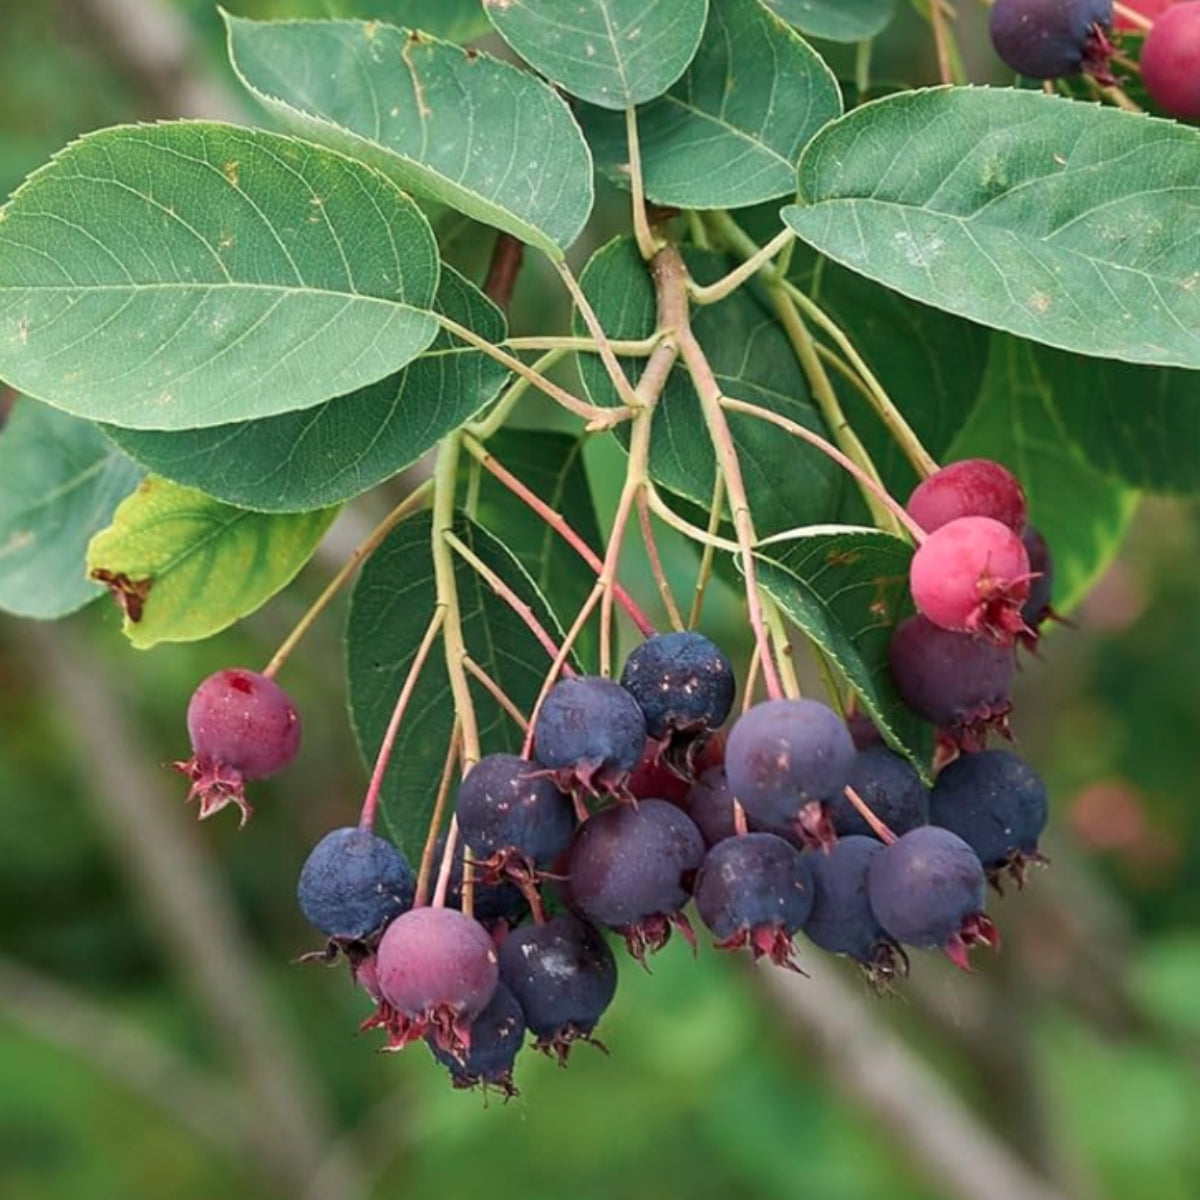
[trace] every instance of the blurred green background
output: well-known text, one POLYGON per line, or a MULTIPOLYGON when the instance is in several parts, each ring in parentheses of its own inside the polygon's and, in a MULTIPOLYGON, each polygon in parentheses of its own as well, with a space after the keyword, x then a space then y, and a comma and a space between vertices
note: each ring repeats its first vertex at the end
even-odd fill
MULTIPOLYGON (((610 1056, 580 1046, 566 1071, 528 1052, 517 1066, 521 1096, 508 1104, 454 1091, 420 1048, 389 1058, 353 1030, 368 1008, 342 971, 288 965, 314 941, 293 907, 294 881, 309 845, 354 811, 366 778, 344 722, 338 612, 328 615, 285 679, 306 713, 306 743, 298 770, 256 789, 259 813, 241 834, 228 814, 200 827, 182 805, 184 784, 166 765, 186 752, 182 712, 195 681, 221 665, 263 662, 332 569, 321 560, 260 614, 212 643, 136 653, 122 643, 117 613, 105 602, 53 629, 0 619, 0 1189, 3 1200, 181 1200, 277 1196, 350 1200, 472 1195, 497 1200, 711 1198, 855 1200, 1033 1200, 1026 1181, 1042 1179, 1043 1197, 1191 1200, 1200 1195, 1200 846, 1195 819, 1200 721, 1200 521, 1194 504, 1144 502, 1125 549, 1068 629, 1057 629, 1019 679, 1016 735, 1052 788, 1051 868, 994 907, 1005 949, 965 977, 929 955, 917 959, 912 981, 888 1000, 806 952, 814 977, 779 980, 703 949, 695 961, 677 938, 646 973, 625 963, 618 997, 602 1028, 610 1056)), ((109 123, 196 111, 236 112, 213 6, 190 0, 163 11, 154 0, 8 0, 0 10, 0 196, 75 134, 109 123)), ((908 7, 880 67, 921 78, 929 37, 908 7)), ((745 659, 745 625, 731 595, 711 600, 711 631, 745 659)), ((548 291, 534 269, 520 282, 515 323, 545 328, 548 291)), ((670 571, 688 589, 693 559, 668 542, 670 571)), ((237 6, 244 15, 293 14, 297 6, 262 0, 237 6)), ((626 578, 649 606, 654 602, 641 563, 631 555, 626 578)), ((589 463, 601 496, 612 482, 602 454, 589 463)))

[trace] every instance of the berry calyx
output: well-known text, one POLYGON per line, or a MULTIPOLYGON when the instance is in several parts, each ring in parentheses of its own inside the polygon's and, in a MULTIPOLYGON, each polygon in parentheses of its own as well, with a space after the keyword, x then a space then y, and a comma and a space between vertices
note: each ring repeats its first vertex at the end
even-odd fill
POLYGON ((490 1089, 499 1090, 507 1100, 519 1094, 512 1077, 514 1062, 524 1042, 526 1026, 523 1010, 511 991, 501 981, 487 1005, 470 1024, 470 1048, 460 1057, 442 1048, 430 1033, 425 1036, 434 1058, 448 1069, 455 1089, 481 1088, 485 1093, 490 1089))
POLYGON ((309 923, 329 937, 334 948, 349 942, 368 942, 396 917, 411 908, 415 891, 415 874, 400 850, 368 830, 346 826, 330 832, 317 843, 302 868, 297 887, 298 904, 309 923))
POLYGON ((813 893, 809 863, 790 843, 771 833, 753 833, 723 840, 708 851, 695 882, 695 899, 698 914, 717 939, 716 948, 730 950, 749 948, 755 959, 765 956, 778 965, 796 969, 792 939, 810 915, 813 893))
POLYGON ((482 1012, 494 994, 499 977, 497 954, 491 937, 480 924, 453 909, 421 907, 402 914, 386 928, 376 954, 377 985, 382 997, 377 1011, 362 1028, 384 1027, 388 1035, 387 1050, 397 1050, 428 1034, 439 1048, 461 1059, 470 1049, 470 1023, 482 1012))
MULTIPOLYGON (((491 882, 485 879, 475 878, 473 886, 473 918, 489 932, 497 942, 528 915, 530 906, 527 896, 517 884, 508 879, 491 882)), ((462 906, 463 858, 460 845, 453 856, 445 899, 445 906, 460 911, 462 906)), ((434 864, 441 864, 444 854, 447 835, 441 834, 436 842, 433 858, 434 864)))
POLYGON ((983 516, 998 521, 1020 535, 1026 526, 1027 502, 1022 486, 1009 471, 998 463, 985 459, 969 459, 948 464, 921 482, 910 495, 906 508, 910 515, 929 534, 953 520, 969 516, 983 516))
POLYGON ((1013 71, 1030 79, 1051 79, 1083 73, 1090 74, 1105 86, 1116 82, 1108 64, 1115 48, 1107 36, 1112 26, 1113 0, 995 0, 990 15, 990 33, 996 53, 1013 71))
POLYGON ((927 825, 906 834, 871 858, 867 874, 869 904, 883 930, 898 942, 918 948, 940 948, 959 967, 969 970, 968 949, 977 944, 999 945, 999 935, 985 913, 986 877, 981 863, 969 845, 949 830, 927 825))
POLYGON ((701 833, 706 845, 710 848, 722 841, 738 834, 735 809, 735 801, 724 767, 714 767, 704 772, 689 791, 686 810, 701 833))
POLYGON ((192 781, 187 800, 199 799, 199 818, 207 818, 232 802, 240 809, 242 826, 253 812, 244 795, 244 781, 269 777, 290 764, 298 752, 301 734, 300 716, 291 698, 272 678, 246 669, 225 669, 205 679, 193 693, 186 712, 193 757, 172 764, 192 781))
POLYGON ((635 699, 622 686, 599 676, 570 678, 559 681, 546 695, 535 722, 534 741, 537 762, 552 771, 558 786, 567 792, 578 788, 591 794, 625 794, 629 775, 639 765, 646 743, 645 717, 635 699))
POLYGON ((961 517, 947 523, 928 536, 915 553, 910 568, 910 585, 914 603, 921 614, 943 629, 976 635, 1001 645, 1011 645, 1016 635, 1028 630, 1020 614, 1030 592, 1031 573, 1029 558, 1020 537, 1005 525, 986 517, 961 517))
MULTIPOLYGON (((929 793, 916 770, 906 759, 883 747, 873 747, 858 753, 852 766, 848 783, 882 823, 897 836, 929 822, 929 793)), ((862 815, 843 794, 832 801, 830 814, 834 829, 839 838, 852 835, 875 836, 862 815)))

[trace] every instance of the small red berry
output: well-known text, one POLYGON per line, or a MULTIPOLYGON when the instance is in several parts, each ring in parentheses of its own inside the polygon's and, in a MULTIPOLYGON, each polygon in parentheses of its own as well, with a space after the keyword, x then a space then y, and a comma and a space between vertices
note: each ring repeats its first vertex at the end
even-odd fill
MULTIPOLYGON (((1174 4, 1177 0, 1124 0, 1125 7, 1133 10, 1149 20, 1153 21, 1174 4)), ((1120 12, 1116 12, 1114 18, 1114 28, 1121 31, 1139 31, 1143 28, 1120 12)))
POLYGON ((1200 2, 1194 1, 1175 5, 1157 19, 1145 40, 1141 58, 1142 79, 1148 92, 1157 105, 1170 115, 1187 120, 1200 120, 1200 2))
POLYGON ((1027 518, 1027 501, 1020 483, 1009 471, 998 463, 985 459, 968 459, 949 464, 928 477, 913 490, 906 507, 913 518, 928 534, 959 517, 976 516, 988 517, 1009 527, 1019 534, 1023 532, 1027 518))

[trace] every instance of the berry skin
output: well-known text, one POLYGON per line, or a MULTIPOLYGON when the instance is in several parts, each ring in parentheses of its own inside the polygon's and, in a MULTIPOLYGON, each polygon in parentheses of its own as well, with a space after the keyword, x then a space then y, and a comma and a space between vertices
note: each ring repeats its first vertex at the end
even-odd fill
POLYGON ((659 753, 660 746, 648 742, 640 763, 631 774, 626 784, 629 794, 636 800, 652 798, 663 799, 686 809, 689 790, 689 781, 663 762, 659 753))
POLYGON ((695 632, 679 631, 651 637, 635 649, 626 660, 620 683, 634 698, 642 709, 649 738, 667 742, 678 737, 689 743, 721 725, 729 714, 735 695, 736 683, 732 665, 720 649, 707 638, 695 632))
POLYGON ((986 878, 983 867, 971 847, 951 831, 927 825, 907 833, 872 858, 867 873, 869 904, 884 931, 898 942, 920 948, 941 947, 954 964, 968 970, 968 948, 980 942, 998 946, 999 936, 985 913, 986 878))
POLYGON ((489 1003, 471 1023, 469 1048, 461 1058, 441 1048, 433 1037, 427 1033, 426 1038, 434 1058, 448 1068, 454 1088, 497 1088, 507 1099, 519 1094, 512 1077, 513 1064, 522 1047, 526 1030, 524 1015, 519 1003, 504 983, 499 983, 489 1003))
POLYGON ((1027 501, 1021 485, 1009 471, 999 464, 987 459, 970 459, 952 463, 935 472, 916 487, 906 505, 909 515, 929 534, 951 521, 965 516, 984 516, 1000 522, 1019 534, 1025 529, 1027 515, 1027 501))
POLYGON ((1045 540, 1037 530, 1031 526, 1026 529, 1022 539, 1030 562, 1030 569, 1033 574, 1029 596, 1021 611, 1021 617, 1030 632, 1022 635, 1022 643, 1035 650, 1041 627, 1047 620, 1054 619, 1056 615, 1052 607, 1053 577, 1053 562, 1051 553, 1045 540))
POLYGON ((868 896, 867 876, 871 861, 885 849, 883 843, 872 837, 851 836, 841 837, 829 853, 813 855, 809 860, 813 887, 813 899, 810 913, 802 930, 816 946, 830 953, 845 955, 859 963, 873 983, 883 987, 895 977, 907 974, 908 962, 897 943, 886 934, 871 908, 868 896))
POLYGON ((1002 645, 1012 645, 1015 635, 1027 631, 1020 612, 1030 593, 1031 572, 1028 555, 1019 536, 1006 526, 986 517, 964 517, 953 520, 932 533, 915 552, 910 568, 910 587, 917 610, 939 627, 955 632, 970 633, 1002 645))
MULTIPOLYGON (((875 747, 858 753, 851 769, 848 784, 865 802, 879 820, 898 836, 912 829, 929 823, 929 793, 915 769, 906 759, 882 747, 875 747)), ((831 818, 838 838, 851 835, 874 836, 868 824, 846 797, 842 795, 835 799, 831 807, 831 818)))
POLYGON ((903 621, 894 631, 889 651, 891 674, 901 699, 915 714, 947 731, 965 747, 980 747, 989 727, 1007 733, 1007 717, 1011 710, 1010 692, 1015 668, 1014 651, 965 635, 942 630, 918 614, 903 621))
POLYGON ((756 960, 766 954, 776 965, 795 967, 792 939, 810 915, 813 892, 809 862, 790 844, 772 833, 753 833, 723 840, 708 851, 696 880, 695 901, 698 914, 717 939, 717 949, 750 948, 756 960))
POLYGON ((668 941, 672 923, 692 942, 691 928, 680 911, 690 898, 695 874, 704 859, 705 845, 699 830, 684 812, 664 801, 649 799, 633 805, 618 805, 595 814, 578 828, 567 861, 567 890, 571 906, 594 923, 621 931, 633 956, 644 963, 645 950, 657 951, 668 941))
POLYGON ((225 669, 205 679, 194 692, 187 709, 187 724, 193 753, 191 758, 173 765, 193 781, 187 800, 199 797, 199 816, 203 820, 232 802, 239 807, 243 826, 253 810, 244 797, 243 782, 271 776, 290 764, 298 752, 301 734, 300 715, 287 693, 269 677, 244 669, 225 669))
POLYGON ((336 942, 365 941, 412 906, 415 889, 415 875, 402 853, 389 842, 365 829, 346 827, 331 831, 313 848, 301 871, 296 894, 301 909, 308 922, 336 942))
POLYGON ((497 954, 490 935, 479 923, 452 909, 423 907, 403 913, 386 928, 376 954, 377 986, 383 998, 376 1013, 362 1028, 383 1027, 389 1035, 387 1050, 397 1050, 428 1033, 438 1047, 461 1059, 470 1048, 470 1024, 490 1002, 499 979, 497 954))
POLYGON ((567 791, 577 785, 590 793, 623 792, 630 773, 639 765, 646 743, 645 719, 635 699, 617 683, 600 677, 577 677, 560 680, 545 697, 535 723, 535 745, 538 762, 553 771, 560 787, 567 791))
POLYGON ((1113 0, 996 0, 990 13, 990 33, 996 53, 1013 71, 1030 79, 1051 79, 1083 73, 1092 74, 1101 84, 1111 84, 1115 81, 1108 65, 1114 49, 1107 36, 1112 26, 1113 0))
POLYGON ((931 795, 931 823, 954 832, 971 847, 998 888, 1002 873, 1009 873, 1020 885, 1023 881, 1025 865, 1030 861, 1041 861, 1037 843, 1048 819, 1046 790, 1038 773, 1020 757, 1008 751, 995 750, 961 756, 941 770, 931 795))
POLYGON ((858 751, 885 745, 884 741, 874 722, 867 714, 860 711, 855 711, 848 714, 846 718, 846 724, 855 746, 858 751))
POLYGON ((845 788, 855 756, 854 743, 843 721, 828 707, 815 701, 783 699, 766 701, 749 708, 732 727, 727 743, 725 765, 730 786, 752 822, 761 828, 783 834, 797 832, 808 841, 825 846, 833 839, 825 809, 845 788))
POLYGON ((1142 79, 1148 92, 1158 106, 1170 115, 1187 120, 1200 120, 1200 2, 1176 4, 1157 18, 1144 43, 1141 58, 1142 79))
POLYGON ((537 1048, 556 1055, 560 1062, 565 1062, 573 1042, 584 1039, 600 1047, 591 1034, 616 993, 617 963, 603 935, 591 924, 565 912, 542 924, 527 924, 515 930, 504 940, 499 952, 501 978, 520 1003, 530 1032, 535 1035, 537 1048))
POLYGON ((705 771, 689 791, 687 810, 709 848, 724 840, 737 835, 733 795, 724 768, 716 767, 705 771))
MULTIPOLYGON (((1125 0, 1125 6, 1147 18, 1153 20, 1163 13, 1174 4, 1177 0, 1125 0)), ((1126 31, 1139 31, 1142 27, 1120 13, 1115 13, 1114 26, 1117 30, 1126 31)))
POLYGON ((528 761, 507 753, 486 755, 466 776, 457 792, 456 813, 461 838, 484 869, 482 877, 497 882, 505 873, 528 880, 567 848, 576 824, 573 805, 554 783, 528 761))

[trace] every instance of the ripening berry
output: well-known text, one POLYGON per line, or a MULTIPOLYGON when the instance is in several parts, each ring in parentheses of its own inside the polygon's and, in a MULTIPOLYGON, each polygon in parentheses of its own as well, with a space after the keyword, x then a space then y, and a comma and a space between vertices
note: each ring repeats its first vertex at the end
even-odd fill
POLYGON ((480 1087, 486 1092, 490 1088, 496 1088, 508 1099, 518 1094, 512 1075, 515 1059, 523 1045, 526 1028, 525 1018, 520 1005, 509 989, 501 981, 487 1005, 470 1024, 470 1048, 460 1057, 441 1048, 431 1034, 426 1034, 426 1040, 435 1059, 448 1069, 454 1087, 462 1089, 480 1087))
POLYGON ((1156 20, 1144 43, 1141 58, 1142 80, 1150 96, 1160 108, 1170 115, 1187 120, 1200 120, 1200 2, 1177 3, 1156 20))
MULTIPOLYGON (((906 759, 883 747, 874 747, 858 753, 852 766, 848 783, 882 823, 897 836, 929 822, 929 793, 916 770, 906 759)), ((852 835, 875 836, 869 825, 844 793, 832 802, 830 815, 838 838, 852 835)))
POLYGON ((537 1048, 556 1055, 564 1063, 574 1042, 581 1039, 599 1045, 592 1036, 594 1028, 616 993, 617 967, 613 954, 601 933, 593 925, 566 912, 542 924, 527 924, 513 931, 502 943, 499 953, 501 979, 519 1001, 528 1027, 537 1040, 537 1048))
POLYGON ((762 702, 748 709, 732 727, 727 743, 725 765, 730 786, 753 823, 774 833, 799 833, 817 844, 827 844, 833 837, 825 809, 843 791, 855 756, 854 743, 843 721, 830 709, 817 701, 782 699, 762 702))
POLYGON ((1113 0, 995 0, 990 15, 991 38, 998 56, 1016 73, 1032 79, 1051 79, 1083 73, 1092 74, 1102 85, 1115 82, 1108 63, 1114 48, 1108 37, 1112 26, 1113 0))
POLYGON ((808 859, 786 841, 770 833, 752 833, 723 840, 708 851, 695 883, 696 910, 716 939, 718 949, 750 948, 755 959, 765 955, 778 965, 794 967, 793 937, 810 915, 813 891, 808 859))
MULTIPOLYGON (((1125 7, 1131 9, 1152 21, 1173 5, 1178 0, 1125 0, 1125 7)), ((1114 18, 1114 27, 1121 31, 1140 31, 1143 27, 1117 11, 1114 18)))
POLYGON ((428 1033, 440 1048, 460 1058, 470 1048, 470 1025, 492 998, 499 978, 497 955, 491 936, 481 925, 454 909, 422 907, 404 913, 388 926, 377 949, 376 962, 378 986, 383 998, 377 1013, 364 1027, 382 1026, 389 1034, 388 1050, 397 1050, 428 1033))
POLYGON ((539 763, 555 772, 557 782, 566 791, 578 785, 590 793, 623 792, 629 776, 641 760, 646 741, 645 718, 635 699, 622 686, 602 677, 574 677, 558 681, 545 697, 535 723, 535 753, 539 763))
POLYGON ((329 833, 313 848, 302 869, 296 890, 299 905, 309 923, 336 941, 361 941, 371 937, 412 905, 415 889, 414 873, 403 855, 393 844, 365 829, 344 826, 329 833))
POLYGON ((734 799, 724 767, 714 767, 704 772, 692 787, 688 794, 687 812, 701 833, 706 845, 711 848, 719 842, 737 835, 734 799))
POLYGON ((920 948, 940 947, 956 965, 968 968, 967 949, 978 943, 999 944, 996 930, 985 914, 986 875, 972 848, 952 832, 931 825, 912 830, 874 856, 868 868, 868 895, 871 907, 882 928, 898 942, 920 948))
POLYGON ((985 459, 969 459, 952 463, 935 472, 914 489, 906 506, 908 512, 926 533, 931 533, 951 521, 966 516, 987 516, 1007 526, 1019 534, 1024 530, 1027 516, 1027 501, 1021 485, 1009 471, 998 463, 985 459))
POLYGON ((1005 525, 985 517, 964 517, 952 521, 935 531, 916 549, 910 568, 910 585, 916 609, 936 625, 950 631, 974 634, 1001 645, 1012 645, 1016 635, 1026 630, 1020 612, 1029 595, 1031 574, 1028 556, 1020 537, 1005 525))
POLYGON ((989 728, 1007 729, 1007 717, 1011 710, 1010 692, 1015 668, 1014 651, 967 635, 942 630, 918 614, 902 621, 893 634, 889 650, 890 671, 900 698, 916 715, 939 726, 964 745, 980 745, 989 728))
POLYGON ((647 742, 646 749, 638 765, 631 774, 626 785, 629 795, 636 800, 653 798, 666 800, 687 809, 686 799, 690 788, 690 781, 662 760, 657 743, 647 742))
POLYGON ((1005 871, 1021 884, 1026 863, 1041 861, 1037 842, 1047 823, 1048 811, 1045 787, 1038 773, 1020 757, 1008 751, 997 750, 963 755, 942 769, 931 792, 931 822, 960 836, 973 850, 996 885, 1005 871))
POLYGON ((691 929, 681 911, 691 896, 694 877, 705 856, 705 845, 699 830, 683 811, 667 802, 650 799, 631 805, 617 805, 593 815, 577 829, 567 861, 567 889, 571 906, 591 921, 622 932, 631 953, 642 962, 647 949, 655 952, 667 942, 673 924, 691 941, 691 929))
POLYGON ((199 797, 199 815, 202 820, 232 802, 239 807, 242 825, 253 812, 244 795, 244 782, 273 775, 291 763, 300 748, 301 724, 299 714, 288 694, 267 676, 244 669, 225 669, 203 680, 192 696, 187 709, 187 724, 193 753, 190 759, 173 764, 193 782, 187 799, 199 797))

